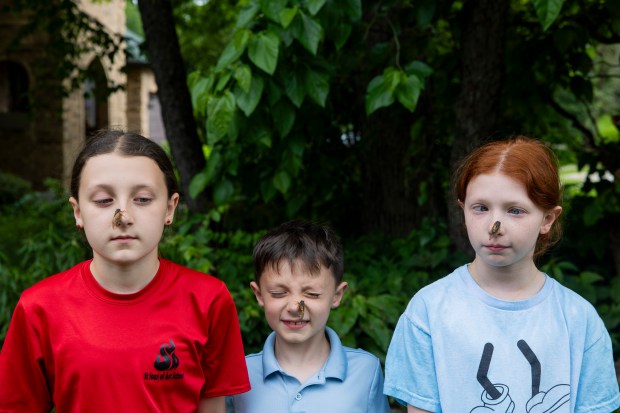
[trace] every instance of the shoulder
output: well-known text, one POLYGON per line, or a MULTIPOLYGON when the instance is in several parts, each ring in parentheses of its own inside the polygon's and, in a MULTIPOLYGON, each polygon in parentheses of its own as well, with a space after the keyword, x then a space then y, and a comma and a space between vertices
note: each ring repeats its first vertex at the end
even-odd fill
POLYGON ((339 363, 345 363, 345 361, 339 359, 343 356, 346 358, 346 363, 350 369, 371 369, 376 370, 379 365, 380 367, 380 361, 378 357, 365 350, 358 348, 353 348, 342 345, 342 343, 337 333, 329 327, 326 327, 325 329, 330 341, 332 349, 330 356, 331 361, 339 363))
POLYGON ((467 298, 466 289, 466 285, 463 281, 463 277, 467 276, 467 268, 465 265, 456 269, 451 273, 428 285, 416 292, 410 301, 403 315, 408 317, 414 314, 424 317, 430 311, 439 311, 439 308, 434 308, 448 303, 451 305, 456 301, 467 298))
POLYGON ((188 284, 195 287, 197 285, 210 287, 212 289, 226 289, 225 283, 221 280, 211 275, 178 264, 166 259, 160 258, 160 262, 167 276, 171 276, 175 283, 179 283, 188 284))
POLYGON ((351 365, 356 365, 363 366, 369 368, 375 369, 380 365, 380 361, 378 357, 371 353, 363 349, 357 348, 352 348, 344 346, 343 345, 343 349, 347 357, 348 363, 351 365))
POLYGON ((91 263, 91 259, 80 263, 69 269, 59 273, 50 276, 34 284, 22 292, 20 300, 23 304, 36 303, 48 299, 55 301, 73 291, 72 284, 79 280, 82 273, 82 269, 91 263))
POLYGON ((557 308, 557 316, 562 317, 568 326, 577 329, 586 328, 588 336, 598 330, 605 330, 604 324, 597 311, 591 303, 574 291, 564 286, 554 279, 550 277, 547 279, 552 283, 553 293, 557 308))

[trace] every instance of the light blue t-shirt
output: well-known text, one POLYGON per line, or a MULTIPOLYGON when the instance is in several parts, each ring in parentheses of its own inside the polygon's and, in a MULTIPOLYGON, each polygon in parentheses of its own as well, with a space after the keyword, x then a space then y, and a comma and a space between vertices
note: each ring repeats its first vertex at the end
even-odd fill
POLYGON ((323 367, 303 384, 281 369, 274 355, 275 331, 268 336, 262 352, 246 356, 246 360, 252 389, 248 392, 233 396, 232 401, 235 413, 362 413, 390 413, 387 398, 383 394, 383 376, 379 359, 366 351, 342 346, 340 339, 332 329, 326 327, 326 331, 331 347, 329 356, 323 367))
POLYGON ((413 298, 399 320, 388 351, 384 392, 402 402, 431 412, 462 413, 552 413, 609 413, 620 406, 620 396, 614 366, 610 337, 596 311, 586 300, 547 276, 543 288, 531 298, 520 301, 505 301, 492 297, 476 284, 465 265, 449 275, 420 290, 413 298))

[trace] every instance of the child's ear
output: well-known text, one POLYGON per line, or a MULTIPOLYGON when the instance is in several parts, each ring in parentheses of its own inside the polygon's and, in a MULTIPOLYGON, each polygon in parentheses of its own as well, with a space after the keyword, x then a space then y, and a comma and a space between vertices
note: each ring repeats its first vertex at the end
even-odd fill
POLYGON ((69 200, 74 212, 74 216, 77 228, 78 227, 83 228, 83 222, 81 218, 81 213, 78 201, 73 197, 70 197, 69 200))
POLYGON ((169 225, 170 224, 171 224, 174 218, 174 213, 178 205, 179 201, 179 195, 178 193, 174 193, 168 200, 167 210, 165 218, 165 223, 169 225))
POLYGON ((331 308, 336 308, 339 306, 342 299, 344 293, 348 286, 348 283, 344 282, 342 282, 337 286, 335 294, 333 298, 331 308))
POLYGON ((546 234, 550 231, 552 227, 554 222, 558 219, 562 212, 562 207, 556 206, 545 213, 541 226, 540 230, 540 234, 546 234))
POLYGON ((250 286, 257 300, 258 304, 262 307, 264 307, 264 302, 259 285, 254 281, 250 282, 250 286))

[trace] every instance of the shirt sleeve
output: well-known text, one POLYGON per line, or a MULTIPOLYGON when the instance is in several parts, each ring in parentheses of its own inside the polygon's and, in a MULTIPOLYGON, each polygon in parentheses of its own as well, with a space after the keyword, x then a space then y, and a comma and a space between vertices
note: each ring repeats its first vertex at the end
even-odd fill
POLYGON ((384 382, 380 361, 376 359, 374 375, 369 393, 369 397, 367 411, 369 413, 389 413, 390 411, 389 405, 386 397, 383 392, 384 382))
POLYGON ((415 296, 406 311, 399 319, 387 353, 386 362, 386 373, 384 393, 395 398, 400 404, 409 405, 432 412, 440 412, 439 395, 431 337, 427 328, 419 322, 414 322, 411 316, 416 313, 416 307, 422 312, 419 308, 422 303, 416 301, 415 296))
POLYGON ((26 413, 49 412, 52 408, 51 396, 46 375, 44 358, 40 340, 40 335, 33 325, 33 320, 29 319, 26 309, 21 299, 15 308, 0 355, 0 407, 0 411, 8 411, 16 413, 26 413))
POLYGON ((614 364, 612 347, 609 335, 601 319, 596 315, 594 320, 590 319, 586 337, 590 337, 592 341, 585 348, 578 385, 575 407, 575 413, 609 413, 620 407, 620 394, 614 364))
POLYGON ((250 386, 236 307, 229 292, 224 285, 212 304, 207 317, 209 325, 208 338, 203 354, 202 366, 205 377, 205 386, 202 392, 202 397, 207 398, 232 395, 250 390, 250 386))

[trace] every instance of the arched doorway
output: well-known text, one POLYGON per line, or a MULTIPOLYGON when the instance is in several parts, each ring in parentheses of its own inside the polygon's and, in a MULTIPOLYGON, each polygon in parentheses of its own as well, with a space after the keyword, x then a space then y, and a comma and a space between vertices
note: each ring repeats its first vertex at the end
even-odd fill
POLYGON ((87 71, 83 87, 84 95, 85 131, 87 137, 94 132, 102 128, 108 127, 109 121, 108 96, 109 94, 107 78, 104 69, 99 60, 95 59, 90 65, 87 71))

